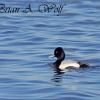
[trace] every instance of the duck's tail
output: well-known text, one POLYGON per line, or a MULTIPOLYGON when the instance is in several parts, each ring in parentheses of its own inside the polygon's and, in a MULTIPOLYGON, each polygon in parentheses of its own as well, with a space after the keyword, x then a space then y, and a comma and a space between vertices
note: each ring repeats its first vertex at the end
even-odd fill
POLYGON ((80 68, 88 68, 89 66, 89 65, 84 63, 78 62, 80 66, 80 68))

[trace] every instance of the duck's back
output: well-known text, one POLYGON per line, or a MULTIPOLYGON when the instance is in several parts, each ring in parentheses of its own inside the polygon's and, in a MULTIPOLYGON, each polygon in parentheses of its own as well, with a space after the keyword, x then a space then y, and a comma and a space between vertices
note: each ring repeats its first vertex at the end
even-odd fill
POLYGON ((79 68, 80 66, 78 62, 69 60, 64 60, 66 61, 62 61, 59 67, 59 69, 64 70, 64 69, 72 67, 73 68, 79 68))

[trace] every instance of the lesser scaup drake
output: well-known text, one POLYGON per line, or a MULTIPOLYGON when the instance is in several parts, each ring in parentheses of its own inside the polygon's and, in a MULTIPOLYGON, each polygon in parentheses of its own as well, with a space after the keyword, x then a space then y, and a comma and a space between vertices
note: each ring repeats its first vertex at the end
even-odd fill
POLYGON ((80 62, 78 61, 65 60, 67 61, 63 60, 65 59, 65 53, 63 49, 64 48, 58 47, 54 50, 54 55, 57 59, 54 64, 55 67, 59 70, 63 70, 67 68, 83 68, 88 67, 88 65, 80 62))

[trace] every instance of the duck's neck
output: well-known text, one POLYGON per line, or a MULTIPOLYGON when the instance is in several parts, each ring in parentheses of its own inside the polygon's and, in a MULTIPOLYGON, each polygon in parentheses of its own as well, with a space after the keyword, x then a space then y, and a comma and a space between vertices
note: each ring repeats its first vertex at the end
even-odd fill
POLYGON ((54 63, 57 68, 58 66, 58 69, 62 61, 60 60, 56 60, 56 62, 54 63))
POLYGON ((56 60, 56 62, 54 62, 55 70, 58 72, 62 71, 60 70, 59 67, 61 63, 61 60, 56 60))
POLYGON ((61 63, 65 58, 65 53, 63 52, 60 57, 59 56, 54 64, 57 69, 59 69, 59 67, 61 63))

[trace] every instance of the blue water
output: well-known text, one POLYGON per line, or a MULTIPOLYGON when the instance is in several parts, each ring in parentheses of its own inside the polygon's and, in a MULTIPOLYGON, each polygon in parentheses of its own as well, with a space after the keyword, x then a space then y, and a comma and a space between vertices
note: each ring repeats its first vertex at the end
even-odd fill
POLYGON ((28 4, 31 3, 34 10, 34 14, 28 13, 0 13, 0 100, 99 100, 100 98, 100 1, 98 0, 47 0, 52 3, 59 4, 63 4, 64 6, 62 12, 59 14, 55 13, 52 11, 48 13, 46 12, 42 13, 37 10, 39 5, 48 1, 44 0, 30 0, 32 1, 24 0, 1 0, 0 3, 4 3, 8 6, 14 7, 17 6, 23 8, 27 7, 28 4), (70 59, 79 60, 88 63, 91 67, 86 69, 72 70, 68 70, 63 74, 59 75, 55 72, 53 68, 48 65, 48 63, 54 62, 54 59, 51 59, 49 56, 53 55, 53 50, 59 46, 64 47, 66 54, 66 58, 70 59))

